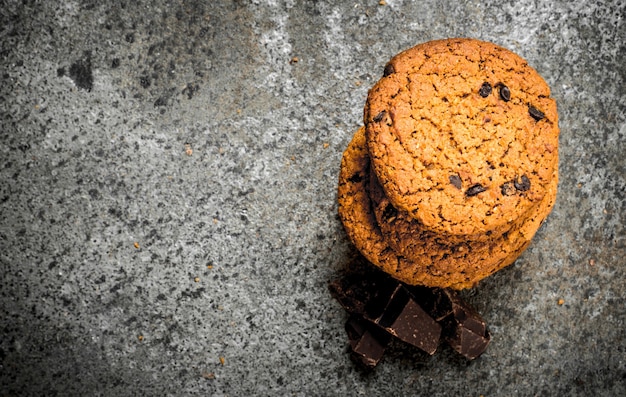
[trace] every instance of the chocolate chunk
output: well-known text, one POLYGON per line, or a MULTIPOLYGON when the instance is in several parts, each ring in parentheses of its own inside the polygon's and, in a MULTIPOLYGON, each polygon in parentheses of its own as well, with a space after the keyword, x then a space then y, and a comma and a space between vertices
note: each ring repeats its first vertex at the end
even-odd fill
POLYGON ((430 317, 419 304, 414 301, 406 288, 399 283, 391 290, 392 285, 388 284, 375 299, 372 305, 368 305, 365 317, 399 339, 421 349, 431 355, 435 353, 440 341, 441 326, 430 317))
POLYGON ((388 204, 385 208, 382 214, 382 218, 387 222, 389 223, 394 221, 397 217, 398 213, 397 209, 390 204, 388 204))
POLYGON ((506 85, 502 84, 499 86, 499 90, 500 98, 506 102, 510 101, 511 97, 510 89, 509 89, 506 85))
POLYGON ((393 65, 390 63, 388 63, 385 67, 384 69, 383 76, 384 77, 388 76, 394 73, 395 73, 395 69, 393 65))
POLYGON ((478 93, 479 93, 480 96, 484 98, 488 97, 491 94, 492 90, 492 86, 488 82, 484 82, 480 88, 478 93))
POLYGON ((384 111, 379 112, 373 119, 374 122, 378 122, 382 121, 386 113, 386 111, 382 110, 384 111))
POLYGON ((386 328, 391 334, 403 341, 421 349, 431 355, 435 353, 439 345, 441 330, 441 325, 436 322, 426 313, 422 307, 412 299, 407 299, 398 315, 393 323, 386 328))
POLYGON ((451 302, 446 290, 439 288, 431 288, 420 286, 412 286, 408 289, 416 301, 420 303, 425 310, 435 321, 440 322, 450 315, 452 312, 452 307, 451 302))
POLYGON ((397 290, 402 286, 394 279, 385 276, 380 278, 376 284, 376 288, 365 307, 364 316, 367 319, 377 324, 380 322, 397 290))
POLYGON ((359 363, 369 368, 376 366, 382 357, 387 346, 390 340, 390 335, 368 322, 358 315, 352 315, 345 324, 345 328, 348 335, 351 351, 352 358, 359 363))
POLYGON ((517 178, 513 181, 514 185, 515 188, 519 191, 526 191, 530 189, 531 184, 529 179, 526 175, 522 175, 521 178, 517 179, 517 178))
POLYGON ((515 194, 516 192, 516 190, 513 182, 507 182, 502 185, 501 186, 501 192, 503 196, 510 196, 515 194))
POLYGON ((456 351, 467 359, 472 360, 480 356, 486 349, 490 341, 490 335, 488 331, 483 335, 478 334, 464 327, 457 327, 452 334, 446 337, 446 342, 456 351))
POLYGON ((409 287, 410 292, 432 318, 442 325, 442 336, 444 341, 465 358, 471 360, 483 353, 490 341, 490 335, 480 314, 463 300, 457 292, 447 289, 420 287, 409 287))
POLYGON ((457 292, 447 289, 439 289, 438 311, 439 309, 438 317, 445 315, 440 321, 443 326, 443 339, 447 343, 455 350, 466 358, 471 360, 483 353, 490 341, 490 335, 487 329, 484 321, 478 312, 461 299, 457 292))
POLYGON ((543 112, 531 105, 529 105, 529 108, 528 108, 530 116, 537 121, 538 121, 542 120, 545 116, 545 114, 543 112))
POLYGON ((458 189, 461 189, 462 187, 462 181, 459 175, 455 174, 449 176, 449 180, 452 185, 458 189))
POLYGON ((475 184, 467 189, 466 193, 465 193, 467 197, 471 197, 476 195, 487 190, 485 187, 480 184, 475 184))
POLYGON ((449 300, 451 307, 451 312, 454 321, 460 326, 480 335, 484 335, 486 331, 486 324, 478 312, 461 299, 457 293, 447 289, 443 291, 449 300))

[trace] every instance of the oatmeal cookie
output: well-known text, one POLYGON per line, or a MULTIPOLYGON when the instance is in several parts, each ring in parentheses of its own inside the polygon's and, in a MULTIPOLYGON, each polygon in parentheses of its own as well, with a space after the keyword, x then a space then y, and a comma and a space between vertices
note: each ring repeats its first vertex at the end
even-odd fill
POLYGON ((431 232, 460 236, 504 235, 517 219, 528 217, 550 190, 558 162, 558 116, 555 102, 546 83, 532 67, 519 56, 497 45, 472 39, 447 39, 422 44, 396 55, 385 67, 383 76, 369 92, 364 112, 367 145, 373 169, 385 193, 395 208, 405 211, 431 232))

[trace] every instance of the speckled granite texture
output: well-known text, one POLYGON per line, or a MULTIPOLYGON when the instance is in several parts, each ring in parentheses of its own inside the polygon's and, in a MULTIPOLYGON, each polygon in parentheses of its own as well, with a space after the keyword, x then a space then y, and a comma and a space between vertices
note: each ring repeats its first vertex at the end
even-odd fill
POLYGON ((38 395, 246 395, 611 396, 626 394, 626 4, 622 1, 402 1, 260 0, 240 1, 65 1, 3 0, 0 13, 0 396, 38 395), (503 45, 525 57, 547 80, 559 105, 561 133, 560 189, 555 209, 529 249, 515 264, 487 279, 465 295, 490 324, 493 340, 484 356, 468 364, 446 348, 430 359, 396 345, 372 374, 356 369, 346 354, 345 313, 328 293, 327 282, 337 277, 355 254, 336 215, 336 185, 341 154, 361 121, 366 94, 392 55, 425 40, 466 35, 503 45))

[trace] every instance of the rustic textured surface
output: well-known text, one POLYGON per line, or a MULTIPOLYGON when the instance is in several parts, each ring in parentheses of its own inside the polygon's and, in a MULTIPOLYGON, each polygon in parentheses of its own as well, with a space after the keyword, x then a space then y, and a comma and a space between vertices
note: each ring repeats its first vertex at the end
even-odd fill
POLYGON ((626 188, 625 139, 626 28, 623 2, 507 1, 472 2, 395 0, 356 2, 282 0, 228 1, 1 1, 0 14, 0 395, 416 395, 625 395, 626 188), (338 277, 354 252, 337 217, 337 179, 342 152, 362 120, 365 97, 392 55, 429 39, 468 36, 494 42, 522 55, 547 81, 559 106, 561 178, 556 206, 531 245, 514 265, 484 280, 466 296, 490 325, 492 340, 485 354, 468 365, 449 348, 430 358, 392 345, 373 374, 361 374, 347 358, 344 311, 328 294, 327 283, 338 277))

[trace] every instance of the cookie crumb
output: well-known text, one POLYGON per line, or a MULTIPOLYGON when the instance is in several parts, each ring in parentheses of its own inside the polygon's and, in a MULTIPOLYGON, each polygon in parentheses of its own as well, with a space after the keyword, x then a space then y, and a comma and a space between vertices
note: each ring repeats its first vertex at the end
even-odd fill
POLYGON ((324 144, 323 142, 323 148, 326 149, 329 147, 329 143, 325 142, 324 144))
POLYGON ((143 342, 144 338, 144 337, 143 335, 139 335, 138 338, 139 342, 143 342))
POLYGON ((294 56, 294 57, 291 58, 289 62, 290 64, 294 64, 298 62, 299 62, 300 59, 299 58, 294 56))
POLYGON ((387 5, 386 1, 384 0, 380 0, 378 4, 381 6, 383 6, 387 5))
POLYGON ((561 306, 565 303, 564 299, 560 298, 561 299, 558 299, 557 303, 560 307, 561 306))
POLYGON ((225 357, 221 356, 220 355, 219 360, 221 365, 225 365, 225 357))
POLYGON ((195 277, 194 280, 194 282, 198 283, 200 280, 200 278, 199 277, 195 277))
POLYGON ((133 244, 134 248, 139 249, 140 247, 139 243, 138 242, 134 242, 133 244))
POLYGON ((589 261, 589 265, 592 266, 596 265, 595 264, 595 260, 594 259, 590 259, 589 261))
POLYGON ((192 149, 190 144, 185 144, 185 152, 187 156, 191 156, 193 153, 193 149, 192 149))

